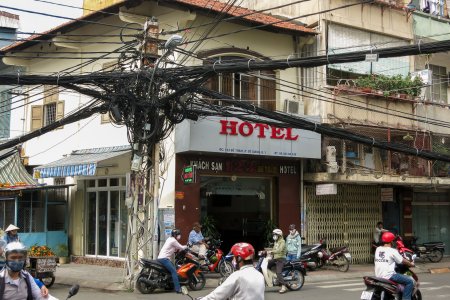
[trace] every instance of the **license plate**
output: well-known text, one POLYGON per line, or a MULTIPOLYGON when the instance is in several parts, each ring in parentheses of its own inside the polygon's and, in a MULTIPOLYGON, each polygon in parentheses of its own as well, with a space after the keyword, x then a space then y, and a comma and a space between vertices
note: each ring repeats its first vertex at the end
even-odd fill
POLYGON ((344 253, 344 256, 348 259, 350 260, 351 258, 351 254, 349 253, 344 253))
POLYGON ((360 299, 365 300, 371 300, 373 295, 373 292, 369 291, 363 291, 361 295, 360 299))

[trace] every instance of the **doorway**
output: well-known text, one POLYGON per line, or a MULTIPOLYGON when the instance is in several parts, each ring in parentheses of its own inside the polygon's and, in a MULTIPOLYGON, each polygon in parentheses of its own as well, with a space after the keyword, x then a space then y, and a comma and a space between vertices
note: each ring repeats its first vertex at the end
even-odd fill
POLYGON ((234 176, 228 177, 201 176, 201 189, 200 193, 201 197, 202 217, 207 216, 214 219, 219 232, 223 241, 222 248, 225 252, 229 251, 232 245, 237 242, 250 242, 255 248, 255 250, 261 249, 265 246, 266 239, 264 234, 267 222, 271 220, 272 212, 272 178, 258 178, 238 177, 234 176))

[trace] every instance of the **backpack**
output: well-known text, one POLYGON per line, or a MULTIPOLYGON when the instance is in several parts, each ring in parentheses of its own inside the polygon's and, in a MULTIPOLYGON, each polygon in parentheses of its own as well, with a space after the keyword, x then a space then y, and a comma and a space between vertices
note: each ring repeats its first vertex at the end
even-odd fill
MULTIPOLYGON (((27 286, 27 291, 28 293, 27 300, 33 300, 33 297, 31 288, 30 277, 32 276, 27 274, 22 271, 21 270, 21 275, 23 275, 25 279, 27 286)), ((0 300, 4 300, 3 299, 5 288, 5 275, 4 275, 0 277, 0 300)), ((4 273, 5 272, 8 270, 4 269, 4 273)))

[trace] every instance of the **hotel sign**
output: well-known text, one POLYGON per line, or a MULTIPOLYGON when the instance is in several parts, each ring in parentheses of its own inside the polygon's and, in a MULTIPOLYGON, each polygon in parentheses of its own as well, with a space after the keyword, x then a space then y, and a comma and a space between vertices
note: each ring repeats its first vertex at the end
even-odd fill
MULTIPOLYGON (((248 155, 303 158, 310 158, 319 159, 321 156, 321 138, 320 134, 310 131, 293 128, 283 128, 262 123, 254 123, 240 120, 236 118, 212 117, 208 117, 197 121, 186 120, 177 126, 175 133, 175 149, 176 153, 190 152, 239 154, 248 155)), ((319 122, 318 117, 311 121, 319 122)))

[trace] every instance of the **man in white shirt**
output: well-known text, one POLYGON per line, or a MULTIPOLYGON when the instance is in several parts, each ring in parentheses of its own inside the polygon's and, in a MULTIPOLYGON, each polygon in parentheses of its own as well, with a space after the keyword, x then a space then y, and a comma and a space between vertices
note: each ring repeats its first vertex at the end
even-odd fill
POLYGON ((414 280, 410 277, 405 275, 399 274, 395 272, 395 268, 396 264, 403 264, 409 267, 414 267, 414 263, 404 259, 396 249, 392 248, 392 243, 395 239, 395 235, 390 232, 384 232, 381 237, 381 241, 383 245, 377 248, 375 254, 375 276, 394 281, 401 284, 405 286, 402 299, 405 300, 411 300, 411 296, 413 291, 414 285, 414 280))
POLYGON ((157 260, 171 273, 175 291, 178 293, 181 293, 181 287, 179 281, 177 272, 175 266, 172 264, 171 259, 175 252, 178 251, 184 250, 188 247, 180 244, 178 241, 181 237, 181 231, 178 229, 173 229, 171 233, 171 237, 168 238, 164 244, 158 256, 157 260))
POLYGON ((387 232, 389 231, 383 228, 383 224, 382 222, 378 222, 374 230, 374 234, 373 238, 376 245, 381 245, 380 240, 381 235, 385 232, 387 232))
POLYGON ((264 298, 265 284, 263 275, 253 267, 253 259, 255 251, 252 245, 247 243, 236 243, 231 249, 237 264, 238 271, 231 274, 222 284, 209 294, 206 296, 199 299, 204 300, 222 300, 226 299, 237 300, 263 300, 264 298))

